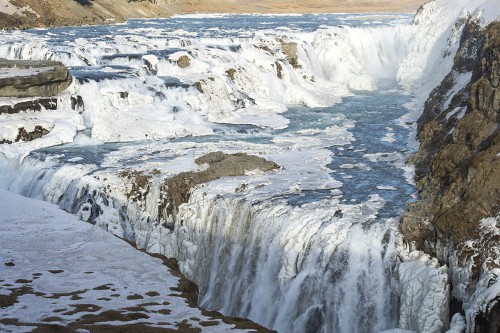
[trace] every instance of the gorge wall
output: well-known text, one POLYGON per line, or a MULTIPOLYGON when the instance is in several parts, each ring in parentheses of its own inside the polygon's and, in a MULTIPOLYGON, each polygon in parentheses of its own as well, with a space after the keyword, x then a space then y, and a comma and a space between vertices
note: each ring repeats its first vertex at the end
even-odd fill
POLYGON ((415 248, 438 258, 441 263, 451 266, 452 297, 458 301, 456 309, 450 308, 451 312, 465 312, 470 327, 476 332, 498 332, 500 328, 499 298, 494 295, 486 298, 482 308, 467 309, 467 304, 478 295, 479 284, 487 280, 487 287, 494 285, 498 275, 500 235, 498 231, 500 211, 500 68, 500 22, 492 23, 483 29, 471 20, 466 25, 463 31, 458 51, 454 59, 453 69, 430 95, 418 123, 419 150, 410 161, 415 164, 416 183, 421 199, 410 205, 408 214, 404 218, 400 227, 406 239, 415 248))

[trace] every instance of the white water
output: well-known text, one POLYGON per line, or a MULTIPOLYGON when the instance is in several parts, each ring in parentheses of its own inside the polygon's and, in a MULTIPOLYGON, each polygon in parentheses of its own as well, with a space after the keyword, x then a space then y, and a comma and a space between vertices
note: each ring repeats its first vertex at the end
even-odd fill
POLYGON ((450 69, 461 29, 453 23, 462 13, 449 2, 440 1, 440 6, 428 5, 413 26, 405 16, 390 16, 381 23, 369 22, 366 28, 355 16, 337 15, 267 17, 239 16, 240 20, 229 21, 222 18, 174 18, 170 20, 137 20, 119 26, 70 28, 10 33, 0 42, 0 57, 61 60, 69 66, 77 79, 68 94, 60 96, 60 111, 3 116, 0 139, 14 135, 18 127, 26 123, 49 122, 53 132, 34 142, 0 146, 0 151, 13 160, 2 159, 2 187, 25 195, 47 200, 149 250, 178 258, 182 271, 200 286, 200 305, 232 315, 243 316, 283 332, 377 332, 397 327, 422 332, 438 332, 446 330, 448 290, 437 292, 441 284, 447 285, 446 275, 421 263, 398 267, 397 220, 414 190, 406 181, 411 177, 403 165, 407 152, 408 129, 398 125, 396 119, 410 112, 402 106, 410 100, 396 83, 397 79, 417 98, 417 106, 450 69), (246 176, 218 180, 195 189, 188 203, 181 205, 174 221, 161 218, 158 206, 163 178, 183 171, 204 169, 193 162, 196 157, 215 150, 261 155, 278 163, 282 169, 265 174, 254 172, 246 176), (119 174, 124 170, 138 170, 150 176, 148 184, 133 197, 128 196, 134 182, 119 174), (299 68, 292 67, 283 52, 280 40, 296 43, 299 68), (34 149, 74 141, 78 144, 32 152, 19 167, 17 157, 25 157, 34 149), (190 57, 190 66, 182 69, 175 62, 182 54, 190 57), (70 109, 70 97, 82 96, 83 106, 70 109), (427 311, 433 311, 439 320, 424 321, 427 311), (319 109, 292 108, 285 113, 290 103, 319 109), (423 273, 420 280, 411 275, 418 267, 423 273), (453 7, 454 16, 441 13, 453 7), (172 141, 149 140, 188 137, 172 141), (234 80, 226 71, 235 69, 234 80), (203 93, 194 86, 198 81, 203 93), (431 284, 423 291, 421 284, 431 284))

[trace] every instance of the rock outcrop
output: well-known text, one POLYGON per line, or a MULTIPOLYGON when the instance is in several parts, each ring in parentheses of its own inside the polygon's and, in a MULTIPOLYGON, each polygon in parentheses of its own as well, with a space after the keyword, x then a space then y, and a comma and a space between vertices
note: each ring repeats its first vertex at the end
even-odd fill
POLYGON ((287 42, 281 41, 281 47, 282 51, 285 55, 289 63, 295 68, 299 68, 300 66, 298 62, 297 48, 297 44, 294 42, 287 42))
MULTIPOLYGON (((465 269, 469 272, 464 298, 458 300, 464 302, 475 290, 475 284, 484 273, 500 267, 497 254, 500 246, 500 235, 484 231, 483 219, 494 218, 498 229, 500 210, 500 22, 494 22, 484 29, 470 21, 464 29, 453 68, 443 81, 431 94, 425 105, 424 111, 418 122, 418 136, 421 143, 419 151, 412 157, 416 173, 416 183, 421 199, 410 205, 408 214, 403 219, 401 229, 407 242, 415 248, 435 256, 444 264, 465 269)), ((480 322, 490 322, 494 313, 488 311, 476 315, 476 332, 496 332, 493 325, 481 326, 480 322)))
POLYGON ((195 162, 200 165, 208 164, 208 169, 201 171, 183 172, 171 178, 165 180, 163 192, 167 194, 164 201, 159 207, 159 211, 166 210, 166 217, 173 216, 178 206, 188 201, 192 190, 195 186, 215 180, 222 177, 235 176, 244 176, 246 171, 259 170, 265 172, 279 168, 278 164, 260 157, 243 153, 227 154, 220 152, 212 152, 196 159, 195 162))
POLYGON ((0 97, 33 97, 40 96, 42 97, 53 96, 68 88, 72 81, 68 68, 59 62, 53 61, 25 61, 19 60, 13 61, 0 59, 0 97))

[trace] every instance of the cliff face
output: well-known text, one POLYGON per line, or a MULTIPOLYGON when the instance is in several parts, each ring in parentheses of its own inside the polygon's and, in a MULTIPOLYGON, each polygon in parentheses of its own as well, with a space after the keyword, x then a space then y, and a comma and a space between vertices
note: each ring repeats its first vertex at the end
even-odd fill
MULTIPOLYGON (((484 29, 469 21, 464 29, 453 68, 438 87, 431 93, 418 123, 418 136, 421 143, 419 151, 411 158, 415 166, 417 187, 420 195, 420 200, 410 205, 408 214, 403 219, 401 229, 407 241, 415 247, 437 257, 444 264, 465 269, 469 272, 465 292, 452 294, 463 302, 475 292, 475 283, 487 272, 499 268, 498 254, 500 241, 500 234, 486 231, 485 220, 493 221, 493 228, 498 229, 500 208, 500 22, 494 22, 484 29)), ((494 313, 498 308, 498 303, 496 307, 478 316, 476 322, 476 331, 495 332, 499 328, 491 324, 494 313)))

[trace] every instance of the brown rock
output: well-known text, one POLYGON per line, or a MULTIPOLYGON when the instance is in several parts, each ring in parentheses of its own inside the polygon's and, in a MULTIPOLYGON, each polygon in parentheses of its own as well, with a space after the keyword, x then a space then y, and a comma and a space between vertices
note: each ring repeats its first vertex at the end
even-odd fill
POLYGON ((0 59, 0 72, 6 74, 0 78, 0 97, 23 97, 46 96, 52 96, 56 95, 68 87, 72 83, 72 78, 67 67, 65 67, 62 63, 53 61, 26 61, 22 60, 12 61, 0 59))
POLYGON ((181 55, 176 62, 179 67, 182 68, 186 68, 190 66, 190 58, 188 56, 184 55, 181 55))
POLYGON ((212 152, 194 160, 199 165, 206 164, 210 165, 206 170, 197 172, 183 172, 165 181, 162 192, 166 194, 164 198, 164 202, 159 206, 159 216, 172 217, 174 216, 178 206, 188 201, 193 188, 200 184, 206 183, 223 177, 234 176, 243 176, 245 172, 257 169, 266 172, 280 167, 273 162, 260 157, 244 153, 228 154, 220 152, 212 152))
MULTIPOLYGON (((452 71, 432 93, 427 102, 418 127, 421 144, 419 150, 411 159, 415 164, 417 186, 421 199, 408 206, 408 211, 401 224, 401 230, 407 242, 417 248, 437 257, 444 264, 454 263, 449 256, 452 252, 458 260, 457 264, 462 267, 470 267, 472 274, 470 278, 468 290, 473 293, 475 284, 483 268, 489 270, 499 267, 496 254, 500 245, 500 236, 489 233, 481 233, 480 223, 483 218, 499 216, 500 212, 500 89, 499 85, 500 41, 500 22, 491 23, 484 31, 471 21, 464 30, 452 71), (453 88, 454 78, 465 71, 473 71, 471 82, 451 99, 450 105, 445 104, 453 88), (461 107, 466 108, 465 114, 461 119, 450 113, 461 107)), ((487 324, 476 326, 476 332, 492 332, 490 323, 497 321, 492 313, 479 313, 477 319, 487 324)))
POLYGON ((294 42, 287 42, 281 41, 281 47, 282 51, 285 55, 289 63, 295 68, 299 68, 301 67, 298 62, 297 49, 297 44, 294 42))
POLYGON ((232 80, 234 81, 235 77, 236 70, 234 68, 230 68, 230 69, 226 71, 226 72, 231 79, 232 80))

